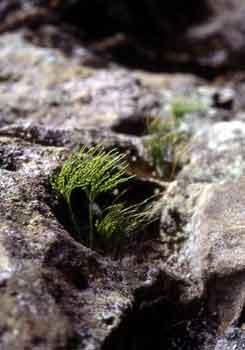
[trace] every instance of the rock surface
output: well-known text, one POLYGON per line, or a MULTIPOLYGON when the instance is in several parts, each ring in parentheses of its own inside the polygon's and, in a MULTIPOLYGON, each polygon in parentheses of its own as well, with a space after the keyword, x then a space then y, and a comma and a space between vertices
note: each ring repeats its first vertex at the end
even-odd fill
MULTIPOLYGON (((1 223, 0 228, 1 256, 0 265, 1 297, 6 306, 1 311, 2 349, 18 349, 19 344, 27 349, 68 349, 70 344, 77 343, 81 349, 99 349, 107 336, 120 322, 132 304, 136 290, 142 288, 142 293, 153 287, 160 276, 164 276, 164 283, 157 288, 157 293, 169 293, 165 285, 168 279, 179 285, 170 275, 155 266, 156 254, 144 252, 144 256, 133 255, 121 261, 113 261, 98 255, 74 240, 54 215, 52 202, 56 199, 50 192, 48 178, 72 148, 80 142, 90 144, 89 134, 93 141, 93 133, 86 131, 71 132, 67 142, 67 132, 59 132, 51 137, 52 132, 43 130, 40 125, 37 133, 32 133, 33 129, 27 127, 26 129, 17 128, 15 137, 7 135, 8 128, 1 130, 2 135, 0 139, 1 149, 0 190, 1 203, 0 208, 1 223), (24 141, 25 133, 29 136, 29 141, 24 141), (27 331, 30 323, 32 325, 31 332, 27 331), (50 326, 54 322, 57 328, 50 326), (42 299, 38 298, 41 292, 42 299)), ((126 140, 130 144, 130 138, 121 137, 123 148, 126 140)), ((114 141, 120 143, 120 137, 114 136, 114 141)), ((107 144, 111 136, 107 131, 107 144)))
POLYGON ((186 254, 190 260, 191 270, 196 279, 201 283, 201 287, 208 296, 209 304, 210 309, 217 313, 219 319, 221 332, 228 326, 238 320, 244 307, 244 231, 244 203, 245 199, 244 192, 244 177, 237 182, 227 182, 224 184, 218 184, 206 185, 198 201, 192 220, 192 226, 190 238, 185 248, 186 254))
POLYGON ((69 59, 55 49, 46 49, 38 48, 27 42, 21 34, 8 34, 0 38, 1 53, 0 82, 1 100, 0 121, 1 125, 19 120, 40 122, 47 126, 58 128, 79 128, 93 126, 110 126, 119 118, 125 117, 132 118, 136 115, 148 116, 152 114, 157 114, 161 108, 161 102, 160 94, 152 91, 148 88, 143 86, 137 78, 122 69, 111 69, 98 71, 81 66, 74 60, 69 59))
POLYGON ((221 67, 230 67, 241 62, 244 54, 242 11, 244 5, 239 1, 203 1, 200 5, 204 10, 201 24, 196 4, 182 7, 177 1, 162 6, 156 1, 144 1, 141 16, 129 1, 106 2, 102 7, 100 21, 108 20, 108 27, 97 37, 87 22, 82 28, 80 16, 71 24, 75 10, 83 8, 91 15, 93 2, 33 1, 3 0, 0 5, 1 30, 0 43, 0 306, 0 348, 4 350, 26 349, 41 350, 128 350, 166 348, 170 350, 240 350, 244 345, 244 265, 244 209, 245 204, 244 153, 245 120, 244 107, 244 73, 209 82, 190 74, 148 73, 123 67, 109 61, 109 56, 101 58, 99 54, 109 53, 113 56, 125 56, 123 49, 135 46, 137 55, 151 62, 171 60, 172 64, 185 65, 193 62, 201 69, 211 67, 217 72, 221 67), (161 212, 160 219, 153 224, 147 238, 135 242, 117 259, 85 247, 74 235, 66 220, 66 213, 50 185, 49 179, 73 150, 83 145, 92 145, 100 142, 106 147, 117 147, 128 155, 130 172, 136 176, 129 196, 143 199, 161 192, 154 210, 161 212), (178 128, 189 136, 178 158, 162 159, 162 164, 171 168, 171 176, 162 179, 152 164, 146 142, 149 137, 149 121, 158 118, 163 124, 174 116, 174 105, 180 97, 188 104, 188 99, 194 100, 201 108, 191 111, 183 104, 178 128), (140 18, 149 19, 148 25, 138 33, 132 28, 132 23, 142 25, 140 18), (118 30, 113 21, 120 17, 121 36, 114 35, 118 30), (159 50, 158 39, 152 46, 152 38, 156 33, 163 44, 159 50), (171 44, 168 39, 174 28, 176 35, 171 44), (81 40, 87 42, 87 48, 81 46, 81 40), (148 35, 144 40, 145 28, 148 35))
POLYGON ((225 333, 224 337, 221 337, 221 339, 219 339, 215 348, 215 350, 226 350, 239 349, 243 349, 245 346, 244 332, 243 332, 238 328, 232 327, 225 333))
POLYGON ((179 175, 180 179, 190 182, 223 182, 227 180, 238 179, 244 175, 244 139, 245 125, 243 121, 235 121, 216 123, 200 135, 196 134, 190 142, 188 152, 189 152, 190 162, 179 175))
POLYGON ((15 273, 8 281, 6 289, 1 288, 1 301, 0 320, 1 338, 0 343, 2 349, 53 349, 58 347, 60 349, 66 349, 72 346, 72 338, 75 338, 67 318, 61 312, 54 299, 47 291, 46 279, 53 279, 55 275, 46 271, 35 268, 32 263, 28 268, 24 268, 15 273))

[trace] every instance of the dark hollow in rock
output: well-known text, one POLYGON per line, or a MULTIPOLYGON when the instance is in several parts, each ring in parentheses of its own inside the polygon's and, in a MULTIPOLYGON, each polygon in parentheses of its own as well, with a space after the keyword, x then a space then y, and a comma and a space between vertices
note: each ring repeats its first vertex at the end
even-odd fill
POLYGON ((31 1, 33 0, 26 0, 24 6, 22 0, 3 0, 0 9, 0 18, 4 21, 10 13, 18 10, 26 12, 36 9, 37 13, 39 8, 39 17, 42 13, 41 10, 48 9, 47 14, 50 14, 50 20, 58 17, 62 21, 68 23, 83 30, 87 37, 91 37, 96 39, 105 37, 116 32, 123 32, 135 35, 150 42, 164 44, 160 35, 165 34, 166 36, 165 41, 169 44, 167 41, 173 30, 178 33, 182 33, 184 29, 188 28, 190 24, 200 23, 213 11, 208 1, 199 1, 198 7, 195 0, 189 0, 182 4, 178 0, 168 1, 164 3, 158 0, 147 0, 141 1, 137 0, 133 2, 129 0, 119 0, 115 1, 111 0, 104 1, 98 0, 89 1, 71 0, 66 1, 60 0, 56 1, 44 0, 31 1), (97 28, 100 28, 99 32, 97 28))
POLYGON ((144 296, 143 300, 138 299, 133 309, 128 314, 117 329, 107 338, 101 350, 142 350, 157 349, 180 350, 200 350, 213 349, 215 341, 216 327, 216 323, 214 318, 210 317, 203 303, 199 301, 193 301, 190 303, 182 303, 176 299, 176 285, 173 291, 170 287, 171 295, 165 295, 150 301, 144 296))
POLYGON ((136 115, 132 118, 133 117, 127 118, 120 118, 112 127, 112 131, 119 133, 130 135, 138 136, 142 136, 148 134, 148 126, 154 119, 155 118, 140 115, 136 115))
MULTIPOLYGON (((188 51, 184 36, 188 28, 205 20, 210 16, 213 11, 212 7, 208 1, 199 1, 198 7, 195 0, 189 0, 183 4, 177 0, 164 2, 157 0, 132 1, 126 0, 110 1, 112 0, 102 1, 77 1, 71 2, 64 8, 61 6, 57 8, 62 21, 78 28, 83 38, 96 53, 103 54, 116 60, 125 65, 140 67, 155 71, 162 70, 172 71, 185 70, 193 71, 193 67, 192 62, 179 64, 181 62, 174 62, 173 56, 178 57, 178 51, 188 51), (174 53, 172 58, 168 60, 168 54, 174 53)), ((199 65, 198 70, 205 75, 209 72, 199 65)))
MULTIPOLYGON (((54 268, 61 272, 64 279, 68 284, 73 286, 79 290, 83 290, 88 287, 87 272, 86 267, 82 264, 81 259, 81 252, 78 246, 69 240, 65 240, 60 238, 60 240, 54 243, 50 248, 47 253, 44 261, 44 265, 54 268)), ((92 263, 97 267, 96 263, 90 259, 92 270, 92 263)), ((45 281, 48 282, 48 275, 45 281)), ((58 287, 56 291, 58 294, 58 287)))
POLYGON ((85 28, 89 34, 98 38, 114 33, 116 31, 124 31, 137 34, 143 37, 158 39, 153 35, 161 33, 165 29, 166 32, 170 32, 175 22, 180 33, 183 28, 188 27, 189 23, 197 23, 204 19, 209 12, 208 3, 204 1, 200 2, 198 8, 195 0, 190 0, 182 4, 177 0, 163 3, 158 0, 154 0, 134 1, 133 3, 129 0, 124 0, 114 1, 108 0, 104 2, 98 1, 76 1, 70 2, 71 5, 64 9, 63 15, 66 20, 72 23, 85 28), (90 19, 93 18, 95 22, 102 30, 98 32, 90 19), (145 24, 148 23, 147 30, 145 24), (94 10, 96 6, 97 11, 94 10))
POLYGON ((244 331, 245 321, 245 308, 243 307, 242 311, 239 317, 239 318, 236 323, 237 323, 238 327, 243 328, 244 331))
POLYGON ((21 158, 23 151, 14 146, 15 145, 3 144, 5 145, 1 145, 0 154, 0 168, 10 171, 17 171, 19 167, 19 158, 21 158))
POLYGON ((207 78, 211 78, 227 70, 243 69, 245 47, 243 38, 244 34, 244 3, 234 0, 218 1, 202 0, 197 3, 195 0, 189 0, 183 3, 177 0, 164 2, 157 0, 132 1, 128 0, 106 1, 95 0, 91 1, 53 1, 45 0, 41 1, 1 0, 0 17, 1 21, 0 32, 4 32, 24 27, 32 30, 37 39, 41 36, 41 42, 45 41, 41 28, 48 24, 55 25, 62 32, 68 32, 69 44, 58 35, 53 37, 53 45, 65 50, 67 54, 72 54, 74 41, 74 47, 78 47, 81 40, 91 53, 88 58, 92 63, 98 61, 106 65, 106 61, 115 60, 124 65, 147 69, 152 71, 187 72, 195 72, 207 78), (64 40, 64 44, 58 43, 64 40), (97 60, 99 56, 103 58, 97 60))
MULTIPOLYGON (((58 220, 77 242, 86 244, 89 233, 89 202, 83 190, 78 189, 73 192, 71 196, 71 204, 77 223, 81 230, 79 234, 76 231, 70 215, 67 203, 61 198, 55 198, 55 193, 51 188, 50 184, 48 184, 47 189, 49 195, 47 200, 58 220)), ((162 187, 158 183, 149 181, 143 178, 135 177, 129 181, 126 185, 122 185, 118 187, 116 192, 102 194, 93 205, 94 215, 94 223, 101 217, 103 208, 110 206, 115 200, 119 193, 123 193, 118 200, 118 202, 127 204, 127 206, 136 205, 145 201, 152 202, 150 201, 157 199, 156 194, 162 191, 162 187)), ((120 248, 121 252, 120 255, 134 250, 134 245, 148 240, 152 240, 157 238, 159 234, 159 223, 160 217, 156 217, 155 219, 137 232, 131 237, 126 238, 125 244, 124 242, 120 248)), ((113 250, 109 241, 104 242, 100 237, 96 237, 94 249, 101 253, 111 255, 113 250)))

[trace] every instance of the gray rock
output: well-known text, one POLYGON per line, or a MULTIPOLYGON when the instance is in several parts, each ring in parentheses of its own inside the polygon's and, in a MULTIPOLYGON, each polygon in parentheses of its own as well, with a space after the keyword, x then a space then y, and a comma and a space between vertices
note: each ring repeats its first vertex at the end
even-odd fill
MULTIPOLYGON (((75 240, 61 223, 61 215, 54 210, 56 198, 49 188, 49 177, 75 146, 84 143, 90 144, 99 133, 93 131, 59 132, 32 127, 18 127, 1 129, 0 145, 1 153, 0 180, 0 253, 0 282, 2 307, 0 309, 1 318, 0 325, 1 333, 0 346, 5 350, 21 348, 40 350, 70 349, 76 343, 82 350, 100 349, 106 338, 117 328, 134 302, 135 294, 139 288, 154 290, 153 299, 158 297, 166 288, 165 283, 169 278, 165 270, 155 266, 156 257, 154 251, 144 252, 144 245, 137 254, 133 253, 121 260, 114 260, 94 252, 75 240), (158 282, 159 274, 164 279, 164 284, 158 282)), ((109 145, 118 145, 125 148, 130 144, 134 150, 138 150, 134 143, 135 139, 124 136, 117 136, 108 132, 99 136, 109 145)), ((182 284, 176 278, 171 277, 172 283, 182 284)), ((144 188, 152 185, 144 181, 144 188)))
MULTIPOLYGON (((158 74, 135 72, 112 64, 96 69, 84 61, 94 60, 94 55, 76 43, 72 35, 59 33, 59 29, 52 26, 44 26, 35 32, 20 31, 0 36, 0 290, 0 348, 4 350, 27 349, 39 350, 74 349, 93 350, 117 348, 155 348, 158 338, 162 346, 170 349, 221 350, 240 349, 245 346, 242 321, 245 297, 244 270, 244 228, 243 209, 245 205, 244 182, 244 145, 245 127, 242 77, 239 91, 232 82, 211 85, 193 76, 158 74), (156 223, 150 238, 137 242, 118 261, 94 252, 75 240, 65 221, 65 215, 49 185, 49 178, 72 150, 84 144, 103 143, 106 147, 116 146, 127 153, 131 169, 138 177, 137 195, 159 187, 164 193, 155 210, 161 210, 160 226, 156 223), (164 183, 151 177, 153 170, 145 156, 144 140, 141 136, 146 132, 149 117, 170 117, 173 100, 180 96, 196 98, 206 105, 203 111, 187 113, 182 119, 181 128, 189 133, 191 138, 185 154, 190 163, 184 162, 179 174, 164 183), (47 38, 55 39, 58 44, 68 43, 68 53, 47 38)), ((199 65, 216 69, 239 61, 244 50, 242 14, 238 14, 241 2, 222 1, 202 3, 213 13, 206 14, 203 26, 181 29, 175 39, 178 45, 172 52, 162 48, 157 52, 158 60, 171 58, 172 62, 183 64, 193 62, 199 65), (195 51, 197 42, 205 46, 205 50, 195 51), (231 13, 227 18, 221 14, 224 8, 231 13), (221 45, 216 49, 217 37, 221 38, 221 45), (181 37, 185 45, 179 45, 181 37)), ((36 2, 4 1, 0 6, 0 18, 8 16, 7 25, 9 29, 35 22, 41 12, 28 12, 36 2)), ((63 12, 63 1, 51 2, 45 0, 37 3, 48 7, 51 3, 63 12)), ((123 4, 122 13, 131 7, 128 2, 120 1, 112 5, 118 17, 117 3, 123 4)), ((152 2, 145 2, 142 11, 153 8, 152 2)), ((103 45, 92 46, 103 52, 103 45)), ((158 14, 157 27, 163 18, 158 14)), ((40 16, 40 24, 46 16, 40 16)), ((174 25, 170 20, 166 27, 174 25)))
POLYGON ((243 178, 236 182, 228 182, 224 184, 210 184, 205 187, 199 199, 192 220, 192 233, 189 238, 184 249, 184 256, 189 260, 192 272, 194 276, 199 282, 201 289, 208 297, 208 303, 210 311, 218 314, 219 325, 220 331, 224 331, 226 327, 236 321, 240 316, 244 306, 244 269, 245 265, 244 252, 245 245, 244 236, 244 219, 243 210, 245 201, 244 182, 243 178))
POLYGON ((32 349, 38 350, 67 349, 75 337, 67 318, 61 311, 52 295, 49 292, 49 287, 45 279, 49 278, 52 279, 56 275, 43 270, 43 271, 31 265, 27 268, 23 268, 14 274, 8 281, 6 287, 1 287, 0 327, 1 333, 0 342, 0 346, 2 350, 32 349))
POLYGON ((166 258, 172 259, 177 257, 183 246, 191 233, 191 220, 196 208, 196 204, 200 195, 205 187, 203 184, 192 184, 186 187, 176 181, 169 185, 162 199, 159 203, 162 209, 161 212, 161 216, 160 231, 161 241, 165 249, 166 258))
POLYGON ((215 346, 215 350, 241 350, 245 349, 245 336, 243 331, 242 331, 238 328, 234 327, 230 327, 225 333, 226 334, 217 341, 217 345, 215 346))
POLYGON ((0 125, 21 121, 40 123, 50 127, 72 129, 93 126, 111 126, 117 119, 125 117, 132 118, 136 115, 148 116, 152 114, 157 114, 161 108, 161 100, 158 92, 142 85, 136 77, 127 70, 116 68, 98 71, 81 65, 76 58, 69 59, 58 50, 38 47, 25 40, 22 32, 2 35, 0 41, 1 49, 0 58, 1 62, 0 67, 0 125))
POLYGON ((244 157, 244 142, 245 126, 244 122, 238 121, 234 121, 232 122, 224 122, 216 123, 208 128, 204 132, 196 133, 190 141, 187 152, 189 155, 190 163, 183 168, 179 175, 179 179, 184 179, 189 182, 223 182, 227 180, 238 179, 244 175, 245 168, 244 157))

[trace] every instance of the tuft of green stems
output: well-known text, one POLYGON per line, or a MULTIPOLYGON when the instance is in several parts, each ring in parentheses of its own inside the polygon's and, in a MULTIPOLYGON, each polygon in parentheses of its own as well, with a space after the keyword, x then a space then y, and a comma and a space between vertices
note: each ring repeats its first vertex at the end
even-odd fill
POLYGON ((172 101, 171 107, 172 113, 174 117, 176 120, 180 120, 188 113, 202 112, 206 110, 207 107, 204 104, 204 103, 197 98, 192 97, 185 97, 181 96, 183 97, 175 97, 172 101))
POLYGON ((161 177, 166 177, 169 172, 169 169, 166 170, 166 163, 173 163, 173 168, 171 169, 169 177, 172 177, 178 162, 176 157, 177 151, 178 146, 185 143, 187 139, 187 134, 179 130, 180 120, 173 116, 168 119, 163 121, 159 118, 157 118, 151 122, 148 126, 148 130, 149 136, 146 138, 145 143, 150 159, 157 173, 161 177))
POLYGON ((105 210, 105 214, 101 221, 99 221, 96 225, 97 230, 100 235, 106 238, 110 238, 116 233, 120 235, 121 234, 126 237, 137 230, 138 228, 147 223, 149 223, 151 216, 152 210, 151 206, 145 206, 145 202, 134 205, 128 206, 124 203, 117 203, 107 207, 105 210))
POLYGON ((103 218, 96 223, 96 229, 99 236, 108 241, 113 240, 114 242, 114 250, 113 255, 117 256, 119 248, 121 243, 129 238, 140 229, 142 230, 144 226, 149 224, 153 220, 152 207, 144 203, 128 206, 124 203, 117 203, 109 206, 105 209, 103 218))
POLYGON ((171 107, 171 114, 169 118, 162 120, 160 118, 156 118, 148 124, 148 136, 145 141, 145 144, 151 161, 158 175, 162 177, 172 178, 175 173, 176 169, 180 164, 180 159, 187 150, 187 143, 188 137, 187 133, 181 130, 181 124, 184 118, 187 113, 202 112, 208 108, 200 99, 192 97, 183 97, 177 97, 172 100, 171 107), (168 169, 169 163, 172 163, 172 169, 168 169))
POLYGON ((64 164, 58 176, 53 179, 52 184, 56 191, 63 196, 68 205, 72 222, 77 232, 79 230, 71 202, 71 195, 75 190, 80 189, 84 191, 88 200, 89 206, 89 246, 93 247, 93 205, 100 194, 111 191, 122 183, 127 182, 130 178, 127 174, 127 163, 123 154, 120 154, 114 149, 108 152, 107 153, 101 145, 97 145, 97 146, 89 148, 85 146, 71 156, 64 164))
POLYGON ((126 237, 145 223, 147 222, 149 215, 149 210, 143 210, 142 204, 131 206, 127 206, 123 203, 112 203, 106 207, 102 207, 100 219, 95 220, 95 213, 94 208, 98 207, 97 200, 103 194, 109 194, 120 185, 129 181, 132 177, 127 174, 128 165, 124 154, 120 154, 116 149, 106 152, 102 145, 99 145, 89 148, 85 146, 75 153, 67 159, 58 175, 54 176, 51 182, 52 186, 65 201, 67 203, 72 223, 77 234, 81 235, 81 225, 77 219, 71 198, 73 193, 78 190, 84 191, 88 202, 89 230, 89 235, 88 244, 91 249, 94 245, 94 239, 95 233, 99 237, 105 240, 113 239, 119 243, 122 237, 126 237))

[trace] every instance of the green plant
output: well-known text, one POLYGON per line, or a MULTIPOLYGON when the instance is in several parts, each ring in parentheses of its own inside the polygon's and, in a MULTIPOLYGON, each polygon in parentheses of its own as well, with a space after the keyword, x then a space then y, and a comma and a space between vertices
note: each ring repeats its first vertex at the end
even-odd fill
POLYGON ((150 160, 157 173, 160 177, 172 178, 176 170, 181 164, 181 159, 187 150, 187 143, 189 135, 181 128, 184 116, 189 113, 205 111, 207 107, 204 103, 197 98, 190 98, 181 96, 183 97, 177 97, 172 100, 171 109, 171 115, 167 118, 164 119, 158 118, 153 119, 147 126, 148 132, 148 136, 145 141, 146 146, 150 160))
POLYGON ((106 152, 101 145, 89 148, 85 146, 78 152, 74 153, 64 164, 58 176, 53 179, 52 184, 56 191, 63 196, 68 205, 73 224, 74 224, 76 231, 79 231, 78 225, 74 213, 71 202, 71 195, 75 190, 80 189, 84 191, 89 203, 89 227, 90 231, 89 236, 89 245, 93 246, 93 207, 98 196, 112 190, 122 183, 128 181, 130 177, 126 173, 127 165, 124 155, 120 154, 115 150, 111 150, 110 152, 106 152))
POLYGON ((159 176, 163 177, 165 176, 171 178, 174 173, 176 168, 178 165, 178 148, 182 148, 186 144, 187 136, 184 132, 179 129, 180 122, 181 121, 174 116, 171 116, 170 118, 162 121, 159 117, 149 123, 148 128, 148 132, 149 136, 146 138, 145 143, 148 153, 151 162, 159 176), (167 170, 167 163, 172 164, 172 168, 167 170))
POLYGON ((149 210, 143 210, 142 205, 126 206, 126 204, 116 202, 120 198, 120 194, 114 202, 107 206, 101 208, 99 218, 95 219, 95 210, 100 207, 96 202, 102 194, 110 193, 120 185, 129 182, 132 176, 127 175, 127 164, 125 156, 114 149, 108 152, 105 151, 102 145, 98 145, 90 148, 85 146, 79 151, 70 156, 66 161, 58 175, 54 176, 51 182, 53 187, 64 199, 68 206, 71 219, 75 230, 77 234, 81 234, 80 222, 77 218, 72 202, 72 194, 78 190, 82 190, 85 194, 88 202, 89 230, 89 238, 88 243, 91 248, 94 244, 94 233, 106 240, 117 237, 116 241, 119 241, 121 237, 129 234, 138 229, 142 224, 146 222, 149 216, 149 210))
POLYGON ((117 203, 107 207, 104 211, 104 215, 102 219, 96 223, 96 229, 99 235, 105 239, 109 240, 113 239, 114 243, 114 255, 117 255, 117 251, 119 248, 121 242, 126 239, 131 238, 132 234, 143 228, 147 224, 148 224, 153 220, 152 207, 151 205, 146 205, 144 203, 128 206, 124 203, 117 203))
POLYGON ((197 98, 191 98, 185 97, 181 96, 183 97, 177 97, 172 100, 171 109, 173 115, 176 121, 180 120, 188 113, 201 112, 206 110, 206 107, 202 101, 201 101, 197 98))

